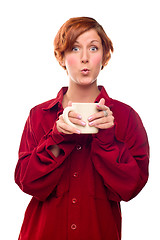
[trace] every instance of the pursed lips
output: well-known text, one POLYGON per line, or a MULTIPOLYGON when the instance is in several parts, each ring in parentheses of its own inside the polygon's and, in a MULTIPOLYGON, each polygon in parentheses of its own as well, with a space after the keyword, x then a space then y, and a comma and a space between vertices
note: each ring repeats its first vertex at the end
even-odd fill
POLYGON ((87 68, 85 68, 81 70, 81 73, 85 75, 86 75, 91 71, 87 68))

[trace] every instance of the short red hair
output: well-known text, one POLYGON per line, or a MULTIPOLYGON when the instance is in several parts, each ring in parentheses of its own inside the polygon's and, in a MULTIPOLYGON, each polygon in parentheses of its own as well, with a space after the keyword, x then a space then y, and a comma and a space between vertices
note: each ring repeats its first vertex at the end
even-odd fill
POLYGON ((95 19, 87 17, 78 17, 76 18, 72 18, 65 22, 59 30, 54 40, 54 53, 56 58, 61 66, 65 69, 66 69, 62 64, 63 59, 65 51, 67 50, 71 50, 77 38, 82 34, 87 31, 91 29, 95 29, 100 37, 102 42, 103 50, 103 55, 102 68, 107 65, 108 62, 111 57, 111 52, 113 52, 114 51, 112 42, 111 41, 108 37, 103 28, 95 19))

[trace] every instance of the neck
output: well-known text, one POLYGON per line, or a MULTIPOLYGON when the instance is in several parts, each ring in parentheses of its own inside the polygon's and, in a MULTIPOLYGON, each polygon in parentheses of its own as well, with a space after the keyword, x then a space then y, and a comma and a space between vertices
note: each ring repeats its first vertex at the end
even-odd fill
POLYGON ((73 82, 71 83, 70 84, 66 93, 64 97, 64 100, 68 102, 68 101, 77 102, 94 102, 97 96, 98 96, 100 91, 99 90, 97 85, 97 81, 95 81, 95 82, 87 86, 79 85, 73 82))

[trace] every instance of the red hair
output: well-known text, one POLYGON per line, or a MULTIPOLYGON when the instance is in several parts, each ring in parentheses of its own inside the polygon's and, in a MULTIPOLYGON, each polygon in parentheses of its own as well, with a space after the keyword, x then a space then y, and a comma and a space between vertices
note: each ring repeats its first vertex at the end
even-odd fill
POLYGON ((87 31, 91 29, 95 29, 100 37, 102 42, 103 50, 103 55, 102 68, 107 65, 108 62, 111 57, 111 52, 113 52, 114 51, 112 42, 111 41, 108 37, 103 28, 95 19, 87 17, 78 17, 76 18, 72 18, 65 22, 59 30, 54 40, 54 53, 56 58, 61 66, 65 69, 66 69, 62 64, 63 59, 65 51, 67 50, 71 50, 77 38, 82 34, 87 31))

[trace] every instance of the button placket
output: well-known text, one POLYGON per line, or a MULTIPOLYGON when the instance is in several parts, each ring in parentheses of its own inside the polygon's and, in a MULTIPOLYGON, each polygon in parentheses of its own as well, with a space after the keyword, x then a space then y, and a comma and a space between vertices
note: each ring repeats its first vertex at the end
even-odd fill
POLYGON ((72 198, 72 203, 75 204, 77 203, 77 199, 76 198, 72 198))
POLYGON ((72 224, 71 227, 72 230, 76 230, 77 229, 77 225, 76 224, 72 224))
POLYGON ((80 223, 80 181, 81 162, 81 158, 82 150, 83 148, 81 144, 77 143, 75 146, 75 149, 73 153, 73 156, 71 164, 71 176, 70 174, 71 179, 70 184, 69 201, 69 205, 68 226, 70 229, 68 238, 70 239, 74 236, 78 236, 80 229, 79 227, 80 223))
POLYGON ((74 172, 73 175, 74 178, 78 178, 79 175, 78 172, 74 172))
POLYGON ((78 144, 76 147, 77 151, 80 151, 82 148, 82 146, 78 144))

